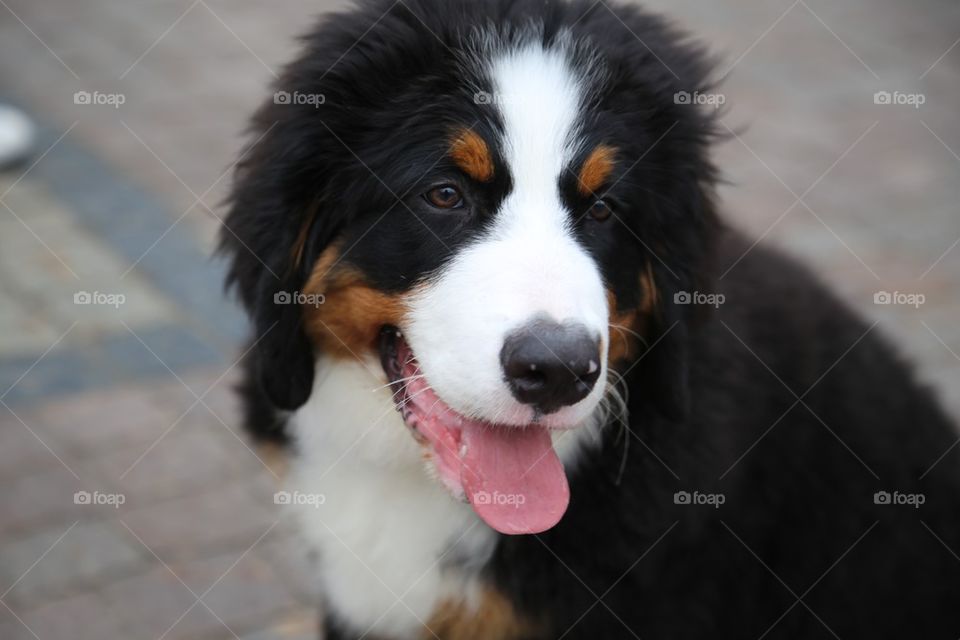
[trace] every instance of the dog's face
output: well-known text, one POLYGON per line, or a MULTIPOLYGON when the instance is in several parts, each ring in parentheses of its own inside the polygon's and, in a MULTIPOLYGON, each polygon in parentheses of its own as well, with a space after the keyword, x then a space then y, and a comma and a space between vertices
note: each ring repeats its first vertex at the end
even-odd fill
MULTIPOLYGON (((258 327, 256 358, 264 391, 279 408, 294 409, 309 398, 317 358, 377 361, 384 371, 384 393, 392 394, 412 436, 422 444, 441 482, 496 529, 508 533, 537 532, 555 525, 567 507, 568 491, 563 468, 553 449, 553 435, 595 421, 608 392, 611 370, 646 376, 649 398, 671 415, 683 409, 683 319, 671 305, 673 292, 693 289, 710 215, 707 192, 712 175, 703 148, 710 133, 705 120, 692 106, 675 103, 673 94, 696 86, 670 82, 637 42, 604 34, 610 23, 594 13, 565 28, 581 12, 562 4, 552 27, 524 22, 523 2, 497 26, 489 24, 482 3, 425 7, 412 3, 381 14, 353 14, 331 21, 279 83, 290 99, 267 104, 256 118, 260 134, 239 170, 225 242, 235 253, 233 275, 258 327), (373 23, 375 30, 337 59, 332 48, 373 23), (664 343, 646 367, 636 366, 648 346, 664 343)), ((695 56, 674 50, 672 63, 697 84, 704 76, 695 56)))

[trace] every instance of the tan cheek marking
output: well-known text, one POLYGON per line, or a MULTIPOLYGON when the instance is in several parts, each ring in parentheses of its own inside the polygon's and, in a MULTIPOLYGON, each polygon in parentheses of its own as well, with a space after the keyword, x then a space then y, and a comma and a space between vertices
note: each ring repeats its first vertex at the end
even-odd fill
POLYGON ((361 274, 351 267, 335 264, 339 253, 336 247, 331 247, 321 254, 304 289, 304 293, 310 295, 323 295, 323 303, 318 305, 308 303, 303 306, 305 327, 307 333, 318 347, 326 353, 335 357, 355 359, 376 351, 381 327, 386 324, 398 325, 406 311, 405 296, 385 293, 369 286, 361 274))
POLYGON ((480 135, 469 129, 465 129, 455 134, 450 147, 450 155, 459 168, 472 178, 480 182, 487 182, 493 179, 494 173, 494 164, 488 145, 480 135))
POLYGON ((616 156, 616 148, 607 145, 601 144, 594 148, 584 162, 579 175, 578 190, 583 196, 588 196, 599 190, 608 180, 613 170, 616 156))
POLYGON ((487 587, 481 595, 479 606, 471 607, 459 602, 445 602, 440 605, 429 620, 423 637, 431 639, 438 637, 448 640, 516 640, 533 636, 540 637, 540 626, 520 616, 509 601, 500 593, 487 587))
POLYGON ((638 310, 631 310, 627 312, 618 312, 615 294, 608 289, 607 294, 610 330, 609 335, 610 344, 608 350, 608 361, 611 365, 633 357, 638 354, 637 344, 638 340, 632 332, 638 331, 638 310))
POLYGON ((648 262, 643 273, 640 276, 640 284, 643 295, 643 301, 641 304, 641 312, 648 316, 652 316, 657 310, 660 304, 659 290, 656 286, 654 278, 652 265, 648 262))
POLYGON ((639 280, 642 296, 639 307, 625 311, 618 311, 616 297, 612 291, 608 290, 607 294, 610 323, 610 345, 608 353, 608 362, 614 363, 635 358, 641 354, 641 341, 636 334, 646 337, 650 325, 658 310, 660 302, 659 291, 655 284, 651 265, 648 263, 639 280))

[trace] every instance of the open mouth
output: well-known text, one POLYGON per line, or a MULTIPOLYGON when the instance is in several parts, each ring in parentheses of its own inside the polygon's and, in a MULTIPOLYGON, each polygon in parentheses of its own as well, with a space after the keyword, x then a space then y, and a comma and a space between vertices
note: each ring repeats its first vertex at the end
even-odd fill
POLYGON ((564 514, 569 502, 569 490, 564 468, 553 448, 550 431, 542 425, 506 426, 469 418, 456 412, 433 391, 421 370, 414 354, 399 330, 389 326, 382 329, 380 339, 381 362, 389 380, 397 408, 416 439, 426 448, 441 481, 454 496, 469 502, 476 513, 492 528, 504 534, 528 534, 542 532, 554 526, 564 514))

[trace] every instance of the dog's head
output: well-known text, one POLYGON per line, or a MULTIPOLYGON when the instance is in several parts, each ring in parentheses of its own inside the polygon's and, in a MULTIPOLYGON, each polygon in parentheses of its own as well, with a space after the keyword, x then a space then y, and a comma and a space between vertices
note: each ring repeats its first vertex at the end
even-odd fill
POLYGON ((591 5, 425 0, 376 5, 330 18, 308 37, 305 52, 284 72, 274 96, 256 115, 254 136, 238 170, 223 242, 233 257, 232 278, 257 327, 255 357, 260 384, 275 407, 294 410, 310 397, 318 359, 376 360, 408 426, 427 450, 441 480, 454 494, 467 497, 490 526, 509 533, 539 531, 555 524, 567 506, 564 471, 551 446, 551 435, 595 420, 616 374, 637 376, 641 401, 674 418, 684 413, 686 401, 686 319, 673 294, 697 289, 713 220, 709 199, 714 174, 705 153, 712 127, 701 109, 675 96, 702 90, 706 72, 699 53, 683 45, 661 22, 628 8, 612 12, 591 5))

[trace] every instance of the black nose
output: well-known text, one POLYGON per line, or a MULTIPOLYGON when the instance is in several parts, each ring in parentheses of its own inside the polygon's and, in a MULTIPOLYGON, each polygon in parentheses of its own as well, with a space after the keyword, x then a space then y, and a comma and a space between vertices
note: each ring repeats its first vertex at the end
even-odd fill
POLYGON ((595 384, 600 374, 599 340, 591 335, 587 328, 578 324, 560 324, 550 320, 538 319, 513 332, 506 338, 500 354, 501 365, 507 382, 515 398, 523 403, 532 405, 542 413, 548 414, 575 403, 587 396, 595 384))

